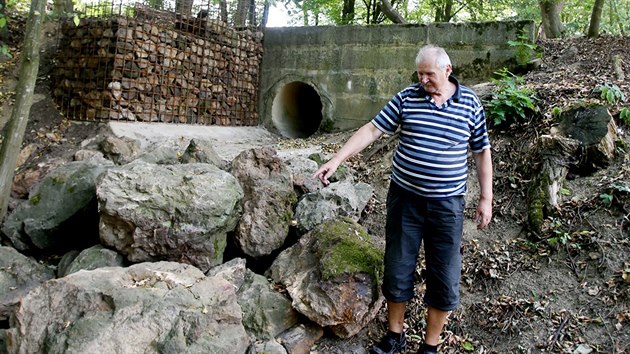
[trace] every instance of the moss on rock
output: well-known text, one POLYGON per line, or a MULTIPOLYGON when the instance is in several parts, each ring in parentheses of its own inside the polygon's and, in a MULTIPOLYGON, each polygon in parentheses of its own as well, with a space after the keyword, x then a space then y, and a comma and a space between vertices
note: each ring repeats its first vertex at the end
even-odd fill
POLYGON ((371 240, 371 236, 367 233, 366 229, 349 218, 340 218, 325 222, 313 230, 314 236, 318 241, 318 251, 322 268, 322 277, 326 280, 345 274, 362 273, 369 275, 376 282, 380 281, 383 270, 383 251, 376 247, 371 240))

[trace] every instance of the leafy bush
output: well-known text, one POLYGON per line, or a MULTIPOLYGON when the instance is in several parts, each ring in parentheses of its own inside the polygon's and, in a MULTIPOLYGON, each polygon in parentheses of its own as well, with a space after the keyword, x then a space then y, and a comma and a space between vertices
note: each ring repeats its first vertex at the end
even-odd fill
POLYGON ((620 120, 626 125, 630 125, 630 109, 624 107, 620 110, 619 115, 620 120))
POLYGON ((625 96, 619 87, 620 86, 614 85, 605 84, 603 85, 599 85, 592 91, 600 94, 600 98, 605 101, 609 104, 615 104, 619 102, 622 102, 626 100, 625 96))
POLYGON ((533 90, 521 85, 523 81, 522 77, 512 74, 506 67, 495 73, 498 77, 492 81, 498 86, 489 99, 484 102, 488 117, 494 126, 510 126, 511 124, 526 120, 528 115, 535 113, 539 110, 535 104, 537 99, 533 90))
POLYGON ((515 56, 517 64, 521 66, 525 66, 529 63, 532 58, 536 57, 538 48, 536 44, 532 43, 529 39, 525 34, 520 34, 515 42, 511 40, 506 43, 511 47, 515 47, 516 51, 515 56))

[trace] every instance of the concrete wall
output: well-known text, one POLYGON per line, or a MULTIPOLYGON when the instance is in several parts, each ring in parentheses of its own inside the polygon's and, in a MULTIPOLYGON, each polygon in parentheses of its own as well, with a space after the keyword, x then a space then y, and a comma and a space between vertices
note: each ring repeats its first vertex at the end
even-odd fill
POLYGON ((430 43, 444 47, 450 55, 456 77, 464 84, 471 85, 488 79, 492 73, 504 66, 514 67, 515 47, 507 45, 509 40, 517 40, 521 33, 533 40, 534 24, 530 21, 455 24, 449 23, 403 25, 359 26, 334 26, 267 28, 264 33, 263 43, 264 49, 259 100, 262 124, 287 136, 296 137, 308 136, 316 130, 336 131, 355 128, 370 120, 394 94, 415 80, 415 56, 422 45, 430 43), (322 101, 319 105, 305 102, 318 95, 322 101), (308 130, 303 134, 292 134, 291 130, 308 130), (321 121, 302 124, 305 119, 321 121), (296 112, 296 107, 309 107, 296 112), (308 111, 322 107, 319 112, 308 111))

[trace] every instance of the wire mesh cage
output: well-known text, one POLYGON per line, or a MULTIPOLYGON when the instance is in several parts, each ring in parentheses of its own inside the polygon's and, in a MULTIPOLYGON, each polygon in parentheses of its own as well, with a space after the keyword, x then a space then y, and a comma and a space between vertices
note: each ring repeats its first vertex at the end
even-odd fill
POLYGON ((81 120, 117 120, 214 125, 258 125, 257 100, 260 65, 262 58, 262 32, 254 25, 256 17, 245 15, 244 20, 235 15, 228 17, 225 3, 187 4, 183 10, 181 5, 162 2, 158 4, 136 3, 131 4, 107 2, 87 6, 78 25, 71 20, 63 23, 54 95, 63 112, 70 118, 81 120))

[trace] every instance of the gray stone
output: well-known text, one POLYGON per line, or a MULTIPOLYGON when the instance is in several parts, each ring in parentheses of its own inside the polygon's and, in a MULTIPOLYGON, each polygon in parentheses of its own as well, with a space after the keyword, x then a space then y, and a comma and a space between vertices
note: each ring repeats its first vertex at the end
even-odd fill
POLYGON ((294 187, 299 193, 301 195, 306 193, 315 192, 323 187, 323 186, 319 180, 313 176, 318 168, 317 162, 304 156, 288 156, 282 159, 292 174, 294 187))
POLYGON ((241 215, 243 192, 237 180, 228 173, 208 164, 157 165, 140 162, 130 164, 111 169, 101 179, 97 188, 100 216, 100 236, 102 244, 121 253, 131 262, 167 260, 192 264, 205 271, 216 265, 221 264, 227 241, 227 233, 234 230, 241 215))
POLYGON ((137 159, 143 161, 147 163, 160 164, 179 164, 179 151, 176 147, 165 144, 147 150, 147 152, 141 154, 137 159))
POLYGON ((74 273, 62 278, 46 283, 25 296, 11 321, 7 334, 8 353, 145 353, 149 352, 170 353, 244 353, 248 348, 250 341, 242 324, 242 318, 234 287, 223 279, 216 277, 207 277, 198 269, 189 265, 171 262, 137 264, 127 268, 112 267, 74 273))
POLYGON ((266 340, 274 337, 297 323, 299 314, 292 308, 291 301, 286 297, 273 289, 272 285, 266 278, 251 271, 246 268, 244 259, 236 258, 230 261, 215 267, 208 271, 207 275, 220 277, 228 281, 237 288, 238 302, 242 309, 244 326, 251 337, 260 340, 266 340))
POLYGON ((196 139, 191 139, 188 146, 180 158, 181 163, 210 163, 224 170, 228 168, 228 163, 219 157, 213 146, 212 142, 206 140, 196 139))
POLYGON ((370 185, 360 182, 356 184, 347 181, 331 183, 330 185, 315 192, 304 195, 297 205, 295 213, 295 219, 297 220, 299 229, 303 232, 309 231, 319 224, 327 220, 342 216, 351 217, 353 220, 358 221, 364 208, 373 194, 373 189, 370 185))
POLYGON ((293 309, 291 302, 288 298, 274 290, 271 283, 264 277, 255 273, 248 271, 246 275, 245 282, 238 292, 238 301, 241 306, 243 313, 243 322, 248 332, 254 337, 258 339, 271 339, 294 325, 298 322, 298 312, 293 309))
POLYGON ((99 142, 99 148, 106 157, 118 164, 126 164, 136 159, 141 152, 141 145, 139 141, 126 137, 119 137, 111 135, 107 135, 99 142))
POLYGON ((72 261, 62 274, 58 272, 59 277, 65 276, 69 274, 74 273, 80 270, 91 270, 104 267, 123 266, 124 262, 122 255, 112 250, 106 248, 101 245, 96 245, 80 252, 72 261))
POLYGON ((266 341, 258 341, 253 344, 253 352, 257 354, 287 354, 287 350, 279 343, 275 339, 271 339, 266 341))
POLYGON ((103 162, 108 161, 104 156, 102 152, 98 151, 85 149, 82 149, 75 152, 74 157, 75 161, 80 161, 93 160, 103 162))
POLYGON ((243 214, 236 231, 235 238, 240 249, 246 254, 256 258, 268 255, 283 245, 289 232, 289 228, 292 222, 294 205, 297 201, 297 196, 293 188, 291 174, 282 160, 276 155, 276 151, 269 147, 246 150, 233 159, 231 172, 239 181, 244 190, 243 214))
POLYGON ((0 246, 0 320, 7 320, 12 312, 17 306, 21 298, 32 289, 38 286, 48 280, 54 278, 54 274, 53 270, 39 263, 35 260, 21 254, 14 249, 9 247, 0 246))
POLYGON ((69 273, 67 272, 68 268, 74 259, 78 256, 81 251, 79 250, 70 250, 64 254, 57 265, 57 277, 62 277, 69 273))
POLYGON ((292 300, 293 307, 308 318, 321 326, 328 327, 338 336, 344 338, 350 337, 357 333, 371 320, 375 317, 383 301, 379 286, 379 280, 382 276, 383 252, 375 246, 365 228, 348 218, 339 218, 324 222, 300 238, 298 243, 282 252, 275 260, 267 273, 274 281, 284 286, 292 300))
POLYGON ((277 339, 290 354, 307 354, 311 352, 311 348, 323 335, 323 328, 315 323, 310 323, 306 324, 299 324, 282 333, 277 339))
POLYGON ((106 165, 95 161, 78 161, 63 165, 48 174, 34 189, 29 196, 29 200, 20 204, 16 210, 7 217, 2 230, 18 250, 23 251, 37 249, 46 251, 57 250, 65 251, 80 246, 90 246, 98 242, 98 213, 96 207, 96 179, 105 171, 113 165, 110 161, 106 165))

